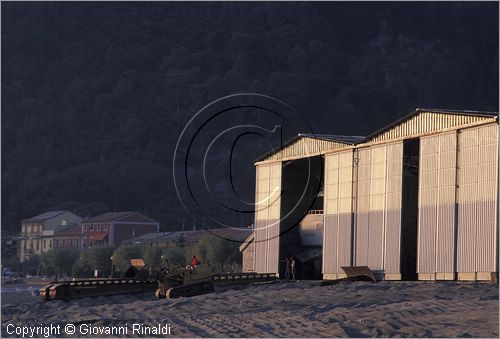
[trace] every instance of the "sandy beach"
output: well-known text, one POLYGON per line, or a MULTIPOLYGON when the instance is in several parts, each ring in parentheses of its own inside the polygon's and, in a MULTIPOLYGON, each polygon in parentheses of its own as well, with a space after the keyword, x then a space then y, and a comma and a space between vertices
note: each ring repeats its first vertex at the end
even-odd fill
MULTIPOLYGON (((498 286, 494 284, 445 282, 434 283, 420 282, 342 282, 334 285, 320 286, 320 281, 302 281, 293 283, 282 282, 218 289, 213 294, 168 300, 159 300, 150 295, 127 295, 93 298, 86 298, 70 301, 54 301, 45 303, 34 297, 23 297, 20 301, 11 293, 2 294, 2 337, 16 337, 7 332, 8 325, 20 326, 58 325, 62 328, 69 323, 76 326, 76 337, 115 337, 107 334, 85 335, 77 332, 81 326, 87 329, 121 327, 127 329, 127 333, 118 336, 127 337, 155 336, 133 332, 133 324, 141 324, 145 327, 170 326, 170 335, 157 335, 161 337, 368 337, 499 337, 498 310, 498 286)), ((59 336, 70 336, 62 330, 59 336)), ((15 327, 9 326, 9 332, 15 327)))

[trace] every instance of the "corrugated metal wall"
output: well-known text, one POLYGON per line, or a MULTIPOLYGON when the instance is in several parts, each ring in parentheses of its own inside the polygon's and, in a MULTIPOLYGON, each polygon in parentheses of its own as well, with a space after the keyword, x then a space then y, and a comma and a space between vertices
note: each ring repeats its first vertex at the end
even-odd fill
POLYGON ((352 191, 353 151, 325 155, 325 175, 324 184, 325 188, 324 205, 324 215, 325 219, 323 243, 323 274, 344 274, 340 266, 351 266, 351 260, 352 218, 352 191))
POLYGON ((458 164, 457 177, 458 185, 457 200, 458 204, 457 223, 458 240, 457 247, 457 272, 496 272, 496 264, 495 260, 496 252, 496 210, 497 206, 498 136, 498 127, 497 124, 462 130, 458 133, 458 164))
POLYGON ((266 165, 260 165, 256 167, 256 195, 255 218, 255 246, 254 263, 256 272, 263 273, 278 273, 279 255, 280 214, 281 186, 281 163, 266 165))
POLYGON ((371 171, 370 194, 369 201, 370 207, 368 221, 368 241, 367 245, 369 254, 367 263, 370 268, 375 271, 383 271, 384 267, 384 254, 383 250, 384 246, 384 229, 385 217, 384 212, 385 208, 386 170, 386 146, 371 147, 371 171))
POLYGON ((355 265, 368 265, 374 271, 387 274, 400 274, 400 254, 401 220, 402 178, 402 166, 403 146, 401 142, 392 144, 360 149, 358 153, 357 196, 355 223, 355 265))
POLYGON ((417 272, 421 274, 447 273, 454 272, 455 209, 455 192, 456 178, 455 174, 457 149, 456 148, 456 132, 420 138, 419 204, 418 235, 418 257, 417 272))
POLYGON ((402 175, 403 161, 403 142, 387 145, 387 182, 386 191, 385 222, 385 254, 384 261, 386 274, 400 274, 400 261, 401 239, 401 225, 402 185, 403 179, 402 175))
POLYGON ((355 225, 354 258, 355 266, 368 265, 369 250, 368 241, 370 203, 371 161, 371 149, 369 148, 358 150, 357 192, 357 199, 355 215, 355 225))

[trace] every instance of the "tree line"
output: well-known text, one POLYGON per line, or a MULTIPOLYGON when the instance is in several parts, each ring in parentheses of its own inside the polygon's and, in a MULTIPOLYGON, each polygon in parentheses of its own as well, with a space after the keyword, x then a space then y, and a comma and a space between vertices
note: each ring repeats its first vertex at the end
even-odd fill
POLYGON ((94 277, 94 271, 98 270, 100 277, 109 277, 113 272, 113 276, 121 276, 130 267, 129 260, 133 259, 142 258, 146 264, 158 267, 168 261, 168 265, 179 266, 184 266, 190 263, 194 254, 205 264, 209 264, 213 272, 219 272, 230 271, 241 268, 241 255, 239 251, 239 243, 225 240, 215 236, 210 236, 201 240, 198 244, 187 246, 152 246, 122 245, 118 247, 104 246, 97 246, 85 249, 75 249, 69 248, 53 249, 40 255, 35 255, 23 263, 17 263, 17 259, 13 258, 7 265, 19 274, 40 275, 50 276, 83 278, 94 277))

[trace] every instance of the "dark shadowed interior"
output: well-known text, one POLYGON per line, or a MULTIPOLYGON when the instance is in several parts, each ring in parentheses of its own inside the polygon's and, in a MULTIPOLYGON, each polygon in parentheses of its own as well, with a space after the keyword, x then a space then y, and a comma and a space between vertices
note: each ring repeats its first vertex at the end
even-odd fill
POLYGON ((403 146, 403 178, 402 201, 402 213, 401 246, 400 257, 402 280, 412 280, 417 279, 416 265, 417 257, 417 236, 418 208, 419 154, 419 138, 404 141, 403 146))
MULTIPOLYGON (((313 211, 321 211, 320 219, 322 228, 323 212, 323 198, 322 194, 323 176, 323 168, 324 162, 322 157, 310 157, 291 161, 283 163, 282 176, 281 214, 280 261, 280 276, 285 277, 285 259, 294 256, 298 261, 298 279, 321 279, 322 244, 318 244, 312 245, 304 242, 301 236, 299 224, 306 217, 311 218, 308 212, 313 211)), ((317 232, 323 233, 322 229, 317 232)))

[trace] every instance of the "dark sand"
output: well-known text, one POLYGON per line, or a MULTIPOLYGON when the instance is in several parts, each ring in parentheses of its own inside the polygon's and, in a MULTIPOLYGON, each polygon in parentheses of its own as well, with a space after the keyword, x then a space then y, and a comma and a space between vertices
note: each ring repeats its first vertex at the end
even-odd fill
MULTIPOLYGON (((13 337, 6 332, 8 323, 19 326, 76 324, 77 328, 82 324, 100 328, 122 326, 128 328, 128 337, 140 336, 132 333, 132 324, 141 323, 151 326, 170 324, 172 337, 456 337, 461 336, 484 337, 499 337, 499 315, 498 286, 494 284, 446 282, 431 283, 425 282, 344 282, 328 286, 320 286, 318 282, 303 281, 295 283, 278 283, 246 286, 235 289, 219 290, 212 294, 168 300, 157 300, 151 295, 128 295, 61 301, 44 302, 25 294, 20 298, 8 293, 2 294, 2 337, 13 337)), ((102 337, 107 335, 98 334, 94 337, 102 337)), ((92 337, 81 334, 77 337, 92 337)))

